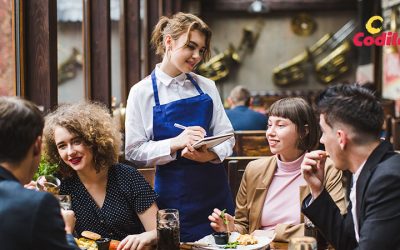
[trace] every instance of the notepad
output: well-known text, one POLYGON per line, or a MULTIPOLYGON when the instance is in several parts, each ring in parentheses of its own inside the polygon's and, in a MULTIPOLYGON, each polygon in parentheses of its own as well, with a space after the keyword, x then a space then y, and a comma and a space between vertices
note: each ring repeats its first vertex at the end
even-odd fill
POLYGON ((235 134, 233 133, 228 133, 226 134, 212 136, 204 138, 203 139, 198 141, 192 145, 196 150, 206 144, 207 148, 211 148, 216 146, 227 140, 233 136, 235 134))

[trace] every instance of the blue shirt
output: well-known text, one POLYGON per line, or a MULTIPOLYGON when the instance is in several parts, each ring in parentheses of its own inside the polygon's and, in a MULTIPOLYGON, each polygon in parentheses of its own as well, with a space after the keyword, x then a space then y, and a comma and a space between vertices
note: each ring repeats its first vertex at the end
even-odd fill
POLYGON ((230 120, 235 131, 242 130, 265 130, 267 126, 267 116, 264 115, 258 112, 254 111, 250 109, 246 106, 238 106, 234 108, 229 110, 226 110, 226 113, 229 119, 230 120))

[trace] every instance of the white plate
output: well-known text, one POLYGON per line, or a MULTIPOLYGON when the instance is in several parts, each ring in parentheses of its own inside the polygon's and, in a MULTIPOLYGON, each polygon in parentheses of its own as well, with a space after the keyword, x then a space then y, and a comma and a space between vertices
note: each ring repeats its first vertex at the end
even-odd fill
MULTIPOLYGON (((257 239, 258 243, 257 244, 244 246, 242 245, 238 245, 236 249, 239 250, 261 250, 266 249, 266 248, 270 243, 270 242, 274 239, 269 237, 263 236, 253 236, 257 239)), ((213 236, 212 235, 208 235, 197 241, 195 242, 198 243, 202 243, 215 245, 215 241, 213 236)), ((219 250, 221 250, 224 245, 219 245, 222 247, 215 246, 199 247, 193 248, 196 249, 219 250)), ((238 238, 240 234, 236 232, 232 232, 229 239, 229 242, 234 242, 238 238)))

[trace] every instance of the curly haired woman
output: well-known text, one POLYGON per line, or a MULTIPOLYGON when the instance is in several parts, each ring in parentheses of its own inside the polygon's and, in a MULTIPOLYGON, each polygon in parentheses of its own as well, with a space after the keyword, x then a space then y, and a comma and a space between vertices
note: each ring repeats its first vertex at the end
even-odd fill
POLYGON ((44 130, 45 146, 45 151, 50 163, 59 164, 59 174, 62 180, 60 194, 69 194, 72 198, 72 207, 77 217, 76 230, 78 234, 85 230, 93 231, 105 237, 122 240, 118 249, 141 249, 146 245, 153 245, 156 240, 156 214, 158 209, 155 203, 157 196, 151 187, 136 169, 117 162, 121 141, 121 136, 107 109, 99 104, 84 102, 76 104, 65 104, 46 116, 46 122, 44 130))

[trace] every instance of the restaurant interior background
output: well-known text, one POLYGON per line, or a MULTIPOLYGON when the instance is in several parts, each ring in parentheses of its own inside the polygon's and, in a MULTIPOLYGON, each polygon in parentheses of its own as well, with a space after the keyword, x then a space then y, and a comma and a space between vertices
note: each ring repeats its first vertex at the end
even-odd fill
MULTIPOLYGON (((161 15, 170 15, 179 11, 189 12, 201 16, 213 30, 211 61, 198 67, 198 72, 215 80, 222 98, 226 98, 232 88, 238 84, 246 86, 264 107, 268 101, 284 96, 300 95, 307 98, 330 84, 338 82, 372 82, 380 96, 389 99, 385 112, 393 118, 397 117, 399 108, 395 112, 395 103, 400 97, 400 62, 397 46, 371 46, 355 47, 352 40, 355 33, 361 31, 365 32, 365 24, 371 16, 378 15, 383 17, 383 31, 397 32, 400 0, 188 0, 0 0, 0 95, 19 95, 36 102, 45 112, 60 103, 77 101, 86 99, 99 101, 114 109, 124 105, 131 86, 150 73, 155 64, 160 61, 148 43, 152 29, 161 15)), ((394 132, 397 123, 387 125, 394 132)))

